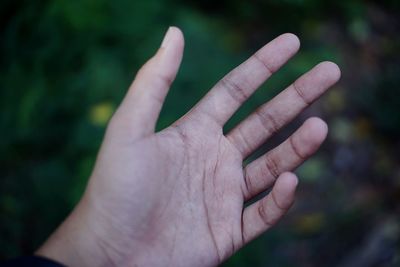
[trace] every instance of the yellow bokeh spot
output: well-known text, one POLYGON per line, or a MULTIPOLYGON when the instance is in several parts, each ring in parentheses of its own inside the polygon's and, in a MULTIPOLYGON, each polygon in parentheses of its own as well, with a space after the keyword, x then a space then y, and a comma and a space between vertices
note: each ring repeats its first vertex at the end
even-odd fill
POLYGON ((296 222, 296 228, 297 232, 305 234, 311 234, 319 232, 325 223, 325 215, 322 213, 310 213, 312 214, 307 214, 299 217, 296 222))
POLYGON ((114 105, 110 102, 102 102, 91 107, 90 111, 89 112, 89 121, 93 124, 97 126, 105 126, 111 117, 114 111, 114 105))
POLYGON ((338 89, 328 91, 327 100, 324 105, 326 109, 330 112, 339 112, 343 110, 346 106, 346 97, 343 91, 344 90, 339 90, 342 88, 336 88, 338 89))
POLYGON ((359 138, 364 138, 370 136, 372 132, 373 128, 373 127, 369 119, 364 117, 361 117, 355 121, 355 125, 356 133, 357 134, 359 138))

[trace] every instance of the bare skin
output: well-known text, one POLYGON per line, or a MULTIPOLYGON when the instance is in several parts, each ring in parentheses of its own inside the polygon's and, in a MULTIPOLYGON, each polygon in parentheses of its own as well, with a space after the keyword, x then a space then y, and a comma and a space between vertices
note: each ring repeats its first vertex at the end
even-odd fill
POLYGON ((287 211, 293 202, 298 179, 291 171, 316 151, 327 135, 327 125, 318 118, 308 119, 289 139, 243 168, 243 160, 270 137, 319 97, 340 78, 340 69, 334 64, 327 61, 316 66, 226 134, 222 130, 224 124, 250 95, 266 80, 297 52, 299 45, 298 38, 291 34, 281 35, 262 48, 246 61, 226 76, 188 113, 168 128, 156 133, 155 126, 164 99, 180 65, 184 43, 181 30, 171 27, 157 53, 139 71, 124 100, 110 122, 94 169, 85 193, 77 207, 60 227, 38 251, 38 255, 54 259, 69 266, 216 266, 246 244, 274 225, 287 211), (270 193, 262 199, 244 208, 244 203, 272 186, 270 193))

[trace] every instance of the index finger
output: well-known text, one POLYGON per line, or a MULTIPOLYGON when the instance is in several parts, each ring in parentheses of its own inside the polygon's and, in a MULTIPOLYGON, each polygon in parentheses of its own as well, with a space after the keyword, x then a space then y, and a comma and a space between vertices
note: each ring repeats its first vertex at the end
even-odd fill
POLYGON ((189 116, 193 116, 204 115, 208 116, 215 121, 222 127, 226 122, 241 105, 253 94, 255 90, 283 65, 297 52, 300 46, 299 39, 293 34, 287 33, 277 37, 259 50, 248 59, 229 73, 216 84, 198 104, 194 107, 189 116))

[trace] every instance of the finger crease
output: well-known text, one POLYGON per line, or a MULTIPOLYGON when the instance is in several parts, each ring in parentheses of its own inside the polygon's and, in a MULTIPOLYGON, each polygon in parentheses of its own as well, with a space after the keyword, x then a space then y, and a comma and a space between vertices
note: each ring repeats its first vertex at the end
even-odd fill
POLYGON ((258 208, 258 212, 260 217, 266 226, 269 227, 273 225, 274 224, 270 222, 268 218, 268 216, 265 210, 265 208, 263 204, 264 203, 260 203, 258 208))
POLYGON ((245 147, 244 149, 238 149, 241 150, 242 155, 247 155, 247 151, 251 151, 252 147, 248 140, 243 133, 241 128, 240 126, 236 129, 238 130, 238 134, 242 140, 245 147))
POLYGON ((164 97, 162 96, 160 96, 160 94, 156 92, 153 91, 155 90, 150 90, 149 94, 151 98, 152 97, 159 105, 159 106, 163 106, 162 105, 164 101, 164 97))
POLYGON ((245 194, 244 194, 246 198, 250 196, 250 191, 252 187, 252 183, 250 177, 248 175, 247 169, 245 169, 244 172, 244 181, 246 190, 245 194))
POLYGON ((240 246, 243 246, 245 242, 246 238, 245 239, 244 226, 244 212, 242 209, 241 218, 241 223, 240 228, 241 226, 241 242, 242 242, 240 246))
POLYGON ((280 125, 272 115, 268 112, 262 112, 262 110, 260 109, 256 109, 255 112, 256 117, 258 118, 264 128, 268 131, 270 135, 273 135, 279 131, 280 125), (266 126, 269 125, 269 127, 266 126))
POLYGON ((292 149, 297 157, 298 157, 302 160, 305 160, 306 159, 306 155, 301 154, 294 142, 293 137, 294 136, 290 136, 289 138, 289 142, 292 149))
POLYGON ((279 176, 280 172, 279 171, 278 163, 273 159, 271 155, 267 155, 265 159, 266 163, 266 166, 269 171, 275 179, 276 180, 279 176))
POLYGON ((269 76, 270 76, 276 71, 274 70, 269 66, 268 65, 262 58, 261 59, 257 53, 253 55, 254 59, 263 65, 267 71, 269 76))
POLYGON ((164 84, 165 87, 169 88, 171 85, 173 81, 174 80, 170 77, 166 75, 161 74, 159 73, 158 75, 154 75, 164 84))
POLYGON ((278 204, 278 202, 275 197, 274 193, 272 192, 274 192, 272 189, 271 194, 271 198, 277 208, 283 211, 286 211, 287 209, 280 206, 280 204, 278 204))
POLYGON ((236 83, 231 80, 232 79, 227 78, 223 78, 221 81, 222 86, 223 86, 231 97, 238 103, 243 103, 249 96, 244 90, 243 88, 236 83))
POLYGON ((296 82, 295 82, 292 84, 293 88, 298 95, 306 105, 310 105, 311 103, 305 96, 305 94, 303 92, 298 86, 296 82))

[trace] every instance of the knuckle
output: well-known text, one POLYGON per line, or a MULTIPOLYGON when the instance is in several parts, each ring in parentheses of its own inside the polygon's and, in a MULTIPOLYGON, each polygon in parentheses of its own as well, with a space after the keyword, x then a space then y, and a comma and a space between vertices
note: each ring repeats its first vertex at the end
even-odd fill
POLYGON ((256 53, 253 56, 253 58, 263 66, 269 75, 271 75, 277 71, 271 66, 263 59, 256 53))
POLYGON ((265 206, 263 203, 260 203, 257 210, 259 216, 265 225, 265 226, 269 227, 273 225, 275 222, 276 221, 272 220, 266 211, 265 206))
POLYGON ((290 136, 289 139, 290 146, 293 152, 299 159, 304 160, 310 155, 303 153, 305 152, 300 152, 300 150, 298 146, 294 141, 294 137, 292 136, 290 136))
POLYGON ((293 89, 301 100, 303 101, 305 105, 309 105, 313 102, 312 101, 308 99, 305 93, 303 88, 300 86, 299 85, 297 81, 292 84, 293 89))
POLYGON ((275 134, 279 131, 280 125, 276 119, 271 113, 266 110, 258 109, 255 110, 255 115, 260 121, 263 127, 268 131, 270 135, 274 135, 275 134))
POLYGON ((272 176, 276 179, 280 176, 279 164, 272 154, 267 154, 265 160, 266 167, 272 176))
POLYGON ((243 86, 234 81, 228 76, 229 77, 225 77, 220 81, 223 88, 225 88, 225 89, 232 99, 239 103, 243 103, 249 96, 246 92, 243 86))

